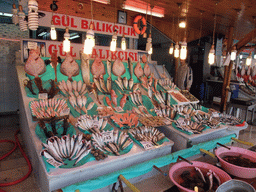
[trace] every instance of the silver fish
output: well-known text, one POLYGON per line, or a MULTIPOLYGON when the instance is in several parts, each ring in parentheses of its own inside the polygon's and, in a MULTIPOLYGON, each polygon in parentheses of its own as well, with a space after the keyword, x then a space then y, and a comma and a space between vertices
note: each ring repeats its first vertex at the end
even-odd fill
POLYGON ((101 87, 103 91, 107 93, 108 91, 105 85, 104 79, 103 76, 100 76, 99 80, 100 84, 101 87))
POLYGON ((148 95, 151 100, 153 96, 153 90, 152 92, 151 86, 148 90, 148 95))
POLYGON ((42 150, 41 155, 48 159, 51 159, 57 162, 53 162, 55 163, 51 165, 62 163, 60 164, 63 165, 63 161, 61 162, 57 160, 46 150, 42 150))
POLYGON ((81 89, 83 84, 81 80, 79 81, 78 81, 77 86, 77 90, 80 94, 81 89))
POLYGON ((134 97, 132 93, 130 93, 130 95, 132 102, 136 105, 137 105, 134 99, 134 97))
POLYGON ((97 88, 100 92, 104 92, 103 91, 101 88, 100 83, 98 79, 94 77, 93 80, 97 88))
POLYGON ((90 150, 86 149, 85 150, 79 157, 76 161, 73 166, 74 166, 81 160, 86 156, 88 155, 91 150, 89 149, 90 150))
POLYGON ((77 81, 73 81, 72 84, 72 89, 75 91, 77 91, 77 81))
POLYGON ((124 77, 122 83, 123 81, 123 84, 125 88, 126 89, 130 88, 128 86, 128 82, 127 77, 124 77))
POLYGON ((107 80, 107 89, 108 93, 110 93, 112 88, 112 81, 111 77, 108 77, 107 80))
POLYGON ((72 92, 73 91, 72 84, 70 80, 67 80, 67 81, 66 85, 67 83, 68 92, 72 92))
POLYGON ((132 90, 134 83, 134 82, 133 78, 130 78, 128 85, 129 83, 129 89, 132 90))
POLYGON ((138 88, 139 90, 139 83, 135 83, 137 84, 134 84, 133 89, 132 87, 133 92, 137 90, 138 88))
POLYGON ((121 90, 123 90, 123 85, 117 80, 115 80, 116 84, 118 85, 121 90))
POLYGON ((53 143, 52 146, 49 142, 49 145, 47 145, 43 143, 43 145, 52 157, 56 160, 60 162, 63 162, 62 158, 60 157, 53 146, 53 143))
POLYGON ((109 76, 110 78, 111 76, 111 70, 112 66, 111 68, 111 62, 109 57, 107 60, 107 72, 109 76))
POLYGON ((87 91, 85 82, 82 86, 80 93, 80 95, 84 95, 87 91))
POLYGON ((203 181, 206 183, 205 177, 204 176, 202 172, 198 167, 194 167, 196 171, 198 171, 203 181))
POLYGON ((91 102, 87 107, 87 111, 91 110, 95 103, 93 102, 91 102))
POLYGON ((137 96, 138 94, 138 99, 141 105, 143 105, 143 103, 142 96, 140 91, 138 91, 138 92, 137 96))

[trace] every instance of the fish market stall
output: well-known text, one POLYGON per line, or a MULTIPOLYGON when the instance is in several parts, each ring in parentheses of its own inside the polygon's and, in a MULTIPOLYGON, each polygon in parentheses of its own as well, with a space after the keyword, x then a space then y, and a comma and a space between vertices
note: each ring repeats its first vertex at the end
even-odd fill
MULTIPOLYGON (((90 179, 110 173, 137 164, 159 157, 166 155, 171 153, 171 150, 174 143, 167 139, 167 142, 164 142, 159 146, 152 148, 149 150, 145 150, 139 145, 133 142, 133 145, 129 152, 119 156, 109 155, 106 159, 99 161, 92 160, 92 157, 88 158, 88 163, 86 159, 85 164, 73 167, 73 165, 66 165, 62 168, 55 168, 47 163, 41 155, 42 147, 42 142, 36 131, 38 128, 37 122, 32 120, 36 120, 31 115, 31 103, 35 99, 32 97, 28 97, 25 89, 24 88, 24 80, 28 78, 25 75, 23 66, 16 66, 19 81, 20 89, 20 121, 22 134, 24 138, 35 173, 38 183, 42 190, 43 191, 50 191, 54 190, 82 181, 90 179)), ((77 127, 75 127, 75 132, 78 133, 79 131, 77 127)), ((60 99, 63 97, 62 96, 56 97, 60 99)), ((43 82, 43 87, 45 84, 43 82)))
MULTIPOLYGON (((197 99, 187 91, 180 91, 173 82, 171 78, 166 76, 164 68, 157 69, 159 78, 156 78, 147 62, 133 62, 129 57, 126 63, 118 59, 114 61, 108 60, 102 61, 99 57, 90 58, 85 54, 81 53, 81 60, 74 60, 68 52, 64 60, 57 59, 57 53, 53 53, 51 58, 40 58, 38 50, 32 48, 25 66, 16 66, 20 89, 20 107, 22 134, 25 140, 38 182, 43 191, 50 191, 65 187, 76 183, 89 180, 115 172, 171 154, 173 146, 179 146, 176 151, 187 148, 200 143, 232 135, 234 132, 238 136, 239 130, 232 131, 228 129, 227 122, 235 125, 240 124, 242 120, 224 116, 213 110, 200 106, 197 99), (224 118, 229 120, 224 122, 224 118)), ((247 127, 246 122, 240 128, 247 127)))

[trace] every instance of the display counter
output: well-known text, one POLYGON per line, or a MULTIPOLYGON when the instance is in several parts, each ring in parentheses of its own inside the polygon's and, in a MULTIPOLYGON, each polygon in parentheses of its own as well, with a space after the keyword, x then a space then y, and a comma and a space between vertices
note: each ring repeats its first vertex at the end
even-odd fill
POLYGON ((84 181, 107 174, 114 172, 118 170, 122 169, 156 158, 170 154, 174 143, 173 141, 165 142, 160 146, 150 150, 145 150, 134 143, 131 151, 126 154, 119 156, 110 156, 103 161, 92 161, 88 162, 81 166, 67 169, 61 168, 51 169, 48 173, 45 164, 40 154, 42 148, 42 144, 35 132, 37 122, 32 120, 31 112, 29 106, 30 101, 35 99, 27 97, 24 87, 24 82, 23 82, 26 78, 23 66, 18 66, 16 67, 20 90, 19 94, 20 114, 20 122, 21 132, 25 142, 35 175, 38 184, 41 190, 45 192, 47 191, 51 191, 83 181, 84 181))

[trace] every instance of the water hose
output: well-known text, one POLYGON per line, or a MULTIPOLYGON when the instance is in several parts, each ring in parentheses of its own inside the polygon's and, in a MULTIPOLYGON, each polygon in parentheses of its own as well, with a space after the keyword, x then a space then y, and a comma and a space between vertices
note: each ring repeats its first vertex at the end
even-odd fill
MULTIPOLYGON (((0 140, 0 143, 13 143, 14 145, 14 147, 10 150, 12 151, 10 151, 1 157, 0 156, 0 160, 4 159, 5 158, 15 151, 15 150, 18 146, 20 150, 28 165, 29 169, 27 174, 23 177, 17 180, 11 182, 5 183, 0 183, 0 187, 5 187, 17 184, 23 181, 29 177, 32 171, 32 166, 30 162, 30 161, 22 148, 22 147, 19 141, 17 134, 18 134, 20 130, 17 130, 15 133, 15 141, 9 140, 0 140)), ((5 191, 0 189, 0 192, 5 192, 5 191)))

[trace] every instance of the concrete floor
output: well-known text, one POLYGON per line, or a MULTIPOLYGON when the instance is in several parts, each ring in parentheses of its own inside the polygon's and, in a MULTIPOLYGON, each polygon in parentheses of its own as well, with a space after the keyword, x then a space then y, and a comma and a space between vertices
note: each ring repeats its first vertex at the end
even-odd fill
MULTIPOLYGON (((11 155, 1 161, 0 162, 0 183, 4 183, 13 181, 18 179, 22 177, 27 173, 28 169, 26 162, 19 150, 15 150, 11 155)), ((162 174, 156 176, 135 184, 136 187, 143 192, 161 192, 167 190, 173 186, 168 176, 167 177, 162 174)), ((0 140, 6 139, 15 140, 14 135, 15 131, 19 129, 18 119, 18 115, 10 115, 6 116, 0 116, 0 140)), ((0 192, 1 192, 1 189, 7 192, 41 192, 36 183, 35 178, 32 171, 32 174, 24 181, 18 184, 12 186, 6 187, 0 187, 0 192)), ((250 126, 245 130, 241 131, 239 139, 250 142, 254 143, 256 146, 256 126, 250 126)), ((0 143, 0 157, 2 156, 11 149, 13 145, 8 143, 0 143)), ((212 158, 206 156, 199 159, 199 160, 208 162, 209 161, 213 161, 212 158)), ((236 143, 233 145, 245 148, 249 148, 248 146, 236 143)), ((19 136, 22 147, 26 150, 21 137, 19 136)), ((126 187, 125 192, 132 191, 126 187)), ((168 173, 168 166, 165 172, 168 173)))

